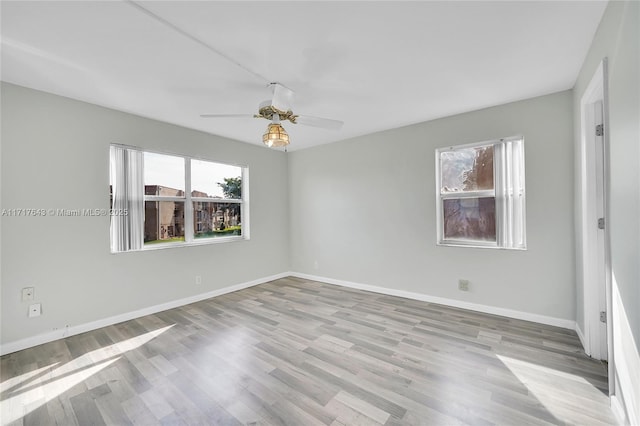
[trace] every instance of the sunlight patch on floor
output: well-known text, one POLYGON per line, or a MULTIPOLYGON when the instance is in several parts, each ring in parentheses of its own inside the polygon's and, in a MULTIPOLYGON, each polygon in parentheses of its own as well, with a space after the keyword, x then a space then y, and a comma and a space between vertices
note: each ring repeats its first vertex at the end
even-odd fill
MULTIPOLYGON (((500 355, 496 355, 511 372, 515 376, 552 416, 563 422, 574 423, 584 414, 591 416, 597 416, 598 412, 604 408, 608 408, 608 401, 601 391, 583 377, 577 375, 543 366, 533 363, 500 355), (588 393, 591 399, 600 397, 602 401, 602 408, 596 404, 588 407, 583 404, 588 393)), ((590 418, 584 416, 585 421, 590 418)))
POLYGON ((0 405, 0 423, 5 425, 13 422, 32 412, 120 359, 122 354, 137 348, 143 345, 174 326, 170 325, 87 353, 56 368, 57 363, 23 374, 19 377, 11 378, 1 383, 2 395, 0 405))
POLYGON ((1 383, 0 384, 0 393, 4 393, 13 387, 25 382, 31 378, 36 376, 43 372, 56 366, 60 362, 56 362, 47 366, 31 371, 15 377, 10 378, 1 383))

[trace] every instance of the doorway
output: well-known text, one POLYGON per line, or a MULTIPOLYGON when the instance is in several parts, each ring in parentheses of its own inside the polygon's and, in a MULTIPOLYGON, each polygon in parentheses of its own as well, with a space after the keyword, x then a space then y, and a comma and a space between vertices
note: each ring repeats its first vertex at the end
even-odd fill
MULTIPOLYGON (((583 319, 584 329, 580 330, 586 354, 593 358, 606 361, 611 359, 611 277, 611 272, 609 256, 608 214, 608 145, 606 80, 607 74, 607 62, 605 58, 598 67, 581 100, 581 161, 580 165, 581 179, 581 203, 580 207, 581 223, 580 235, 582 252, 581 258, 583 285, 583 319)), ((611 373, 609 379, 611 388, 613 378, 611 373)))

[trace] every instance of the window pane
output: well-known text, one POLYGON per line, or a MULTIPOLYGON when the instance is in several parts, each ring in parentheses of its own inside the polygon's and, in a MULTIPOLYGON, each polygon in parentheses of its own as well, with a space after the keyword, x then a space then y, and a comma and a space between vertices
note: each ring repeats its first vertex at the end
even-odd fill
POLYGON ((196 239, 201 238, 207 238, 224 237, 242 235, 241 224, 241 215, 242 205, 238 203, 208 202, 194 202, 194 234, 196 239))
POLYGON ((184 224, 184 210, 185 202, 161 201, 145 201, 144 245, 160 243, 177 242, 184 242, 185 229, 184 224))
POLYGON ((144 173, 145 195, 151 195, 184 196, 185 186, 185 160, 181 157, 145 152, 144 155, 144 173), (168 193, 160 193, 163 191, 168 193))
POLYGON ((496 230, 495 201, 495 197, 451 199, 443 200, 444 240, 452 239, 482 241, 496 241, 496 230))
POLYGON ((490 190, 494 189, 494 179, 493 160, 494 152, 493 145, 486 146, 446 151, 440 153, 441 168, 441 189, 442 193, 465 191, 486 190, 490 190))
POLYGON ((203 197, 241 199, 242 175, 242 167, 198 160, 191 160, 191 185, 193 197, 203 197))

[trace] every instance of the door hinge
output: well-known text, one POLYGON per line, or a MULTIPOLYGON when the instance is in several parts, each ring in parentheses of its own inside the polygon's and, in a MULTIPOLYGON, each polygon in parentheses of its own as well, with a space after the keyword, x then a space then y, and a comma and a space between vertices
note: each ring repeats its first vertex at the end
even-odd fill
POLYGON ((605 229, 605 219, 603 218, 599 218, 598 221, 598 228, 602 230, 605 229))
POLYGON ((603 136, 604 132, 603 124, 598 124, 600 125, 596 125, 595 130, 596 137, 597 136, 603 136))
POLYGON ((606 313, 605 311, 601 311, 599 314, 600 322, 606 323, 606 313))

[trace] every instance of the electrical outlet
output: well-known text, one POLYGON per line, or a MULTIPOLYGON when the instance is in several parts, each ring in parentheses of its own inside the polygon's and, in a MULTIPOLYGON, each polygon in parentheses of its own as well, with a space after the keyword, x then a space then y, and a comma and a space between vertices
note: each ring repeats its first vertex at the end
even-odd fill
POLYGON ((315 260, 314 263, 314 269, 317 270, 319 269, 319 264, 317 260, 315 260))
POLYGON ((34 287, 27 287, 22 289, 22 301, 27 301, 34 300, 34 287))
POLYGON ((41 304, 39 303, 35 304, 33 304, 29 306, 28 317, 36 317, 41 315, 41 304))
POLYGON ((201 285, 202 283, 202 276, 200 275, 196 275, 195 278, 195 284, 197 285, 201 285))
POLYGON ((470 284, 469 280, 463 279, 459 279, 458 285, 458 289, 461 291, 469 291, 469 284, 470 284))

